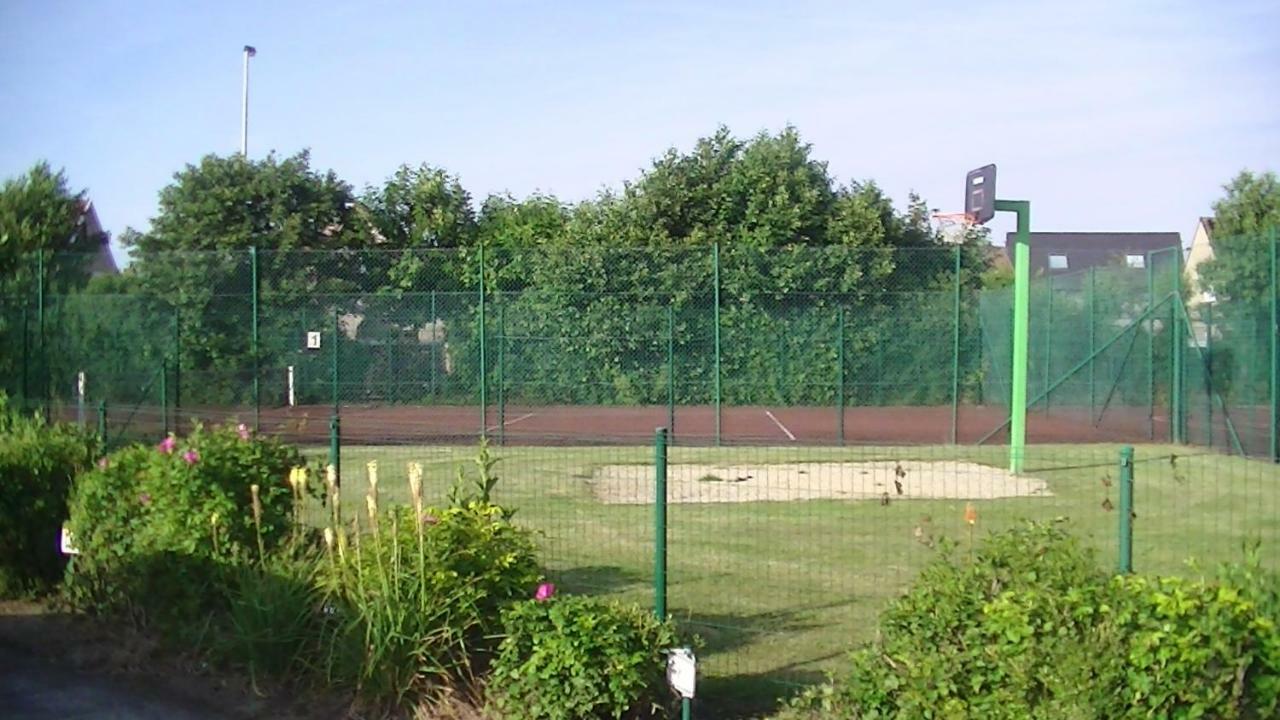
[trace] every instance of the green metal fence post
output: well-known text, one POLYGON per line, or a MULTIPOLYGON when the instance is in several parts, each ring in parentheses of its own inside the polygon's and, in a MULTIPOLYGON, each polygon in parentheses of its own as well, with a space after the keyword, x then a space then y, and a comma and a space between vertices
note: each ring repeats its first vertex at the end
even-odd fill
POLYGON ((1184 422, 1185 418, 1185 403, 1183 381, 1182 325, 1178 320, 1178 313, 1181 302, 1179 270, 1181 257, 1179 252, 1175 251, 1173 294, 1170 303, 1170 378, 1171 384, 1170 391, 1171 441, 1176 444, 1185 442, 1184 422))
POLYGON ((162 417, 163 431, 166 436, 170 433, 170 427, 168 411, 167 385, 168 363, 167 358, 162 358, 159 382, 160 410, 162 417))
POLYGON ((1088 316, 1089 370, 1090 417, 1091 423, 1096 416, 1096 373, 1095 369, 1096 347, 1096 318, 1095 313, 1096 291, 1095 272, 1097 267, 1090 267, 1088 272, 1089 282, 1089 289, 1087 299, 1088 316))
POLYGON ((180 310, 175 306, 174 313, 173 357, 174 366, 173 371, 173 422, 175 431, 180 423, 181 393, 181 343, 180 310))
POLYGON ((439 324, 437 315, 436 294, 436 290, 430 291, 430 311, 432 327, 432 341, 430 347, 430 394, 435 399, 437 392, 437 366, 438 362, 437 349, 440 343, 439 330, 439 324))
POLYGON ((486 355, 486 339, 487 329, 485 313, 486 307, 484 244, 480 243, 478 249, 479 281, 478 336, 479 344, 479 391, 480 413, 480 435, 482 439, 487 437, 487 378, 486 355))
POLYGON ((340 318, 340 311, 336 306, 333 315, 333 332, 331 358, 331 389, 332 413, 335 418, 339 415, 340 400, 339 385, 340 339, 341 335, 340 318))
POLYGON ((1211 448, 1213 444, 1213 396, 1215 392, 1213 382, 1214 363, 1213 344, 1213 303, 1205 303, 1204 306, 1206 331, 1205 350, 1208 360, 1203 370, 1205 382, 1206 408, 1206 445, 1211 448))
POLYGON ((340 416, 336 413, 331 415, 329 427, 329 445, 328 464, 334 468, 335 485, 341 486, 341 476, 340 472, 341 462, 340 421, 340 416))
POLYGON ((714 329, 714 395, 715 417, 715 445, 720 447, 722 435, 722 412, 721 331, 720 312, 721 306, 720 263, 719 240, 713 244, 714 307, 713 311, 714 329))
POLYGON ((329 429, 329 451, 328 464, 334 468, 335 481, 340 487, 341 479, 340 410, 339 374, 340 368, 340 344, 341 332, 339 308, 335 306, 333 317, 333 332, 331 358, 331 385, 332 407, 329 429))
POLYGON ((499 317, 498 362, 497 370, 498 374, 498 417, 497 421, 499 438, 499 445, 505 445, 505 347, 506 343, 505 310, 505 304, 499 295, 498 313, 499 317))
POLYGON ((961 247, 957 244, 954 255, 953 341, 953 368, 952 375, 950 444, 956 444, 958 435, 958 419, 960 372, 960 338, 961 300, 961 247))
POLYGON ((105 399, 99 401, 97 413, 97 433, 99 440, 102 444, 104 453, 106 449, 107 433, 107 403, 105 399))
POLYGON ((1044 412, 1047 416, 1050 412, 1050 395, 1047 391, 1052 381, 1051 367, 1052 357, 1051 344, 1052 346, 1054 299, 1054 275, 1049 275, 1048 280, 1048 289, 1044 339, 1044 386, 1046 390, 1044 397, 1044 412))
POLYGON ((1277 255, 1279 245, 1278 238, 1278 229, 1273 226, 1269 231, 1270 261, 1270 357, 1271 361, 1270 396, 1270 455, 1273 463, 1280 463, 1280 270, 1277 255))
POLYGON ((260 428, 261 403, 259 374, 259 286, 258 255, 256 245, 249 248, 251 268, 251 304, 252 308, 251 329, 251 351, 253 371, 252 388, 254 407, 254 428, 256 433, 260 428))
MULTIPOLYGON (((1154 314, 1147 319, 1148 361, 1147 365, 1148 385, 1148 435, 1150 440, 1154 441, 1155 437, 1154 426, 1155 409, 1154 326, 1154 314)), ((1145 270, 1147 278, 1148 298, 1148 311, 1154 310, 1155 304, 1155 298, 1154 277, 1152 265, 1152 252, 1147 252, 1145 258, 1145 270)))
POLYGON ((49 400, 49 374, 47 348, 45 342, 45 273, 44 250, 40 248, 37 252, 37 345, 39 349, 39 361, 37 365, 43 416, 48 421, 50 415, 49 400))
POLYGON ((29 405, 29 387, 28 383, 29 371, 29 310, 26 302, 24 300, 22 311, 22 360, 20 386, 22 412, 27 412, 29 405))
POLYGON ((844 349, 845 341, 845 317, 844 306, 840 305, 837 309, 837 385, 836 389, 837 401, 837 428, 839 443, 842 447, 845 443, 845 353, 844 349))
POLYGON ((654 603, 655 615, 663 621, 667 616, 667 428, 657 428, 655 432, 655 484, 654 507, 655 528, 654 581, 654 603))
POLYGON ((1118 573, 1128 574, 1133 572, 1132 552, 1133 530, 1132 522, 1134 517, 1133 505, 1134 463, 1134 452, 1132 446, 1124 446, 1120 451, 1119 484, 1119 525, 1118 548, 1119 552, 1118 573))
POLYGON ((667 309, 667 412, 669 439, 673 445, 675 441, 675 384, 674 377, 675 373, 674 356, 674 310, 669 298, 667 309))

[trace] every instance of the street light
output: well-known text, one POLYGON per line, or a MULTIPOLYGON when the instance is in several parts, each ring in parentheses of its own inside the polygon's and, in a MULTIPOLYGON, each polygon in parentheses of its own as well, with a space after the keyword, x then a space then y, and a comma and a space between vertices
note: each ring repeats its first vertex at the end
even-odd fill
POLYGON ((243 48, 243 73, 242 96, 241 156, 247 158, 247 138, 248 116, 249 70, 249 59, 256 55, 256 49, 252 46, 246 44, 243 48))

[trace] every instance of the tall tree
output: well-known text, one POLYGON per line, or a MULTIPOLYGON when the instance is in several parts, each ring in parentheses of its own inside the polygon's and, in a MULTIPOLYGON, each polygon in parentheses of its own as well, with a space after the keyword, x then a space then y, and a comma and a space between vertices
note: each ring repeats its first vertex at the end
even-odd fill
POLYGON ((1265 304, 1271 291, 1269 232, 1280 231, 1280 182, 1274 172, 1255 173, 1243 171, 1224 186, 1225 196, 1214 203, 1213 260, 1204 264, 1202 275, 1204 282, 1219 298, 1265 304))
MULTIPOLYGON (((105 238, 101 235, 92 236, 83 221, 86 200, 84 191, 74 192, 70 190, 64 171, 54 172, 46 162, 40 161, 20 177, 5 180, 0 189, 0 279, 9 283, 29 281, 34 278, 34 268, 31 264, 32 254, 38 250, 46 250, 46 258, 50 260, 58 253, 92 252, 97 250, 105 238)), ((84 263, 59 263, 67 272, 47 274, 46 280, 65 275, 79 275, 78 271, 84 263)))
MULTIPOLYGON (((245 370, 253 366, 251 346, 253 271, 256 264, 259 296, 260 348, 292 348, 299 344, 296 317, 305 310, 312 317, 323 317, 332 312, 337 296, 333 295, 383 283, 383 278, 371 278, 359 258, 347 251, 368 246, 373 236, 369 223, 360 216, 351 187, 332 172, 314 171, 306 151, 282 159, 273 154, 255 162, 239 156, 208 156, 175 174, 172 183, 160 191, 158 212, 146 232, 129 232, 123 241, 135 249, 132 271, 145 295, 154 302, 153 314, 165 317, 170 328, 175 314, 180 320, 182 367, 194 381, 187 386, 191 393, 204 392, 207 400, 244 400, 245 370)), ((261 366, 272 363, 267 350, 261 350, 261 366)))
POLYGON ((370 257, 374 266, 385 267, 385 288, 396 291, 418 291, 456 288, 460 259, 456 253, 435 253, 430 251, 456 249, 467 245, 475 236, 476 224, 470 196, 456 177, 441 169, 424 164, 416 167, 403 165, 379 187, 367 189, 363 197, 363 206, 376 233, 373 246, 385 251, 370 257))

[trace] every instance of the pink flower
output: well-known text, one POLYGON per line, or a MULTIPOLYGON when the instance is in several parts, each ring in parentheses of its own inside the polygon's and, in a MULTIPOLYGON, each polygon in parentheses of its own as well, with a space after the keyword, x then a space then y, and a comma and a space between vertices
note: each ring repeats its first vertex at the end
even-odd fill
POLYGON ((439 519, 427 511, 423 511, 420 517, 421 523, 428 525, 435 525, 439 523, 439 519))
POLYGON ((106 469, 109 465, 108 458, 104 457, 98 460, 97 465, 100 469, 106 469))
POLYGON ((196 464, 199 460, 199 455, 197 451, 193 449, 188 449, 182 456, 183 459, 187 464, 192 465, 196 464))
POLYGON ((142 506, 146 506, 150 504, 151 500, 151 496, 147 493, 140 493, 138 496, 138 500, 142 506))
POLYGON ((157 449, 161 452, 166 454, 170 454, 175 450, 176 444, 176 440, 173 435, 169 435, 157 445, 157 449))
POLYGON ((556 589, 554 584, 550 583, 541 583, 538 587, 535 593, 534 599, 539 602, 547 601, 553 597, 556 589))
POLYGON ((241 440, 245 440, 247 441, 250 437, 250 432, 247 426, 243 423, 238 425, 237 430, 238 435, 241 440))

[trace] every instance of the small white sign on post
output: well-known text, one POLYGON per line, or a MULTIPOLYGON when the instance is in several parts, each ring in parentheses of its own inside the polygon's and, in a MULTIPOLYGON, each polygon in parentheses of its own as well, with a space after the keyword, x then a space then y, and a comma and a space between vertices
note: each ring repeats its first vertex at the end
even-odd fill
POLYGON ((59 545, 61 553, 65 555, 77 555, 81 552, 75 547, 73 535, 64 524, 61 529, 59 545))
POLYGON ((668 651, 667 674, 668 682, 675 692, 685 699, 692 699, 695 693, 696 683, 696 661, 692 648, 675 648, 668 651))
POLYGON ((292 407, 296 406, 295 387, 295 373, 294 366, 291 365, 287 367, 287 385, 288 405, 292 407))
POLYGON ((308 331, 306 335, 306 347, 310 350, 317 350, 321 348, 321 333, 317 331, 308 331))

